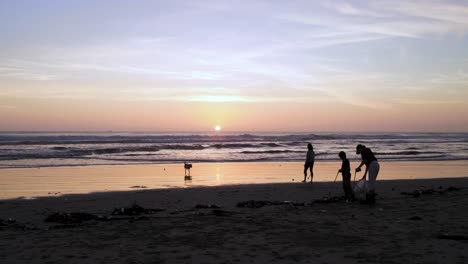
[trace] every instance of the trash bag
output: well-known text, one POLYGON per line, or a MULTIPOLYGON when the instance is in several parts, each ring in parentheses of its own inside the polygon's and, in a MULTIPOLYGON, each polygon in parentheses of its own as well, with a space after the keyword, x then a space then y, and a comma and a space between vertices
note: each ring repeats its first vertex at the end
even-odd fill
POLYGON ((367 184, 366 179, 362 179, 355 183, 354 187, 354 191, 355 199, 360 200, 365 200, 366 198, 367 184))

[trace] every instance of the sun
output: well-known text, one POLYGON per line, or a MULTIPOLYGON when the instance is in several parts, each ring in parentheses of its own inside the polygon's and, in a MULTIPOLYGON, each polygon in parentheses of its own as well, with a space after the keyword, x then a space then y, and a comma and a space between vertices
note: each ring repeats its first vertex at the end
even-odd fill
POLYGON ((215 131, 221 131, 221 129, 222 129, 220 125, 216 125, 214 128, 215 131))

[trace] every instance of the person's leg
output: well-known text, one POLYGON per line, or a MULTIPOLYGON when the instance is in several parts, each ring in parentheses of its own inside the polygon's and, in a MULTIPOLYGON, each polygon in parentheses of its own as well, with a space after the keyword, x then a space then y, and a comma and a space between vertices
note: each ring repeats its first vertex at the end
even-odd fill
POLYGON ((371 192, 375 192, 375 187, 376 179, 378 175, 380 167, 378 162, 377 161, 373 161, 369 166, 368 173, 368 191, 371 192))
POLYGON ((350 180, 351 176, 347 176, 349 177, 346 177, 344 183, 344 187, 345 195, 346 199, 353 199, 352 188, 351 189, 351 184, 350 180))
POLYGON ((307 171, 309 167, 309 164, 307 163, 305 163, 304 168, 304 178, 303 182, 306 182, 307 175, 307 171))
POLYGON ((313 175, 314 177, 313 171, 314 163, 311 163, 310 168, 310 172, 311 178, 310 182, 314 181, 313 180, 313 175))
POLYGON ((342 181, 343 190, 345 194, 345 199, 347 195, 347 190, 346 179, 344 175, 343 178, 343 183, 342 181))
POLYGON ((368 201, 373 202, 375 201, 375 189, 376 179, 378 175, 380 168, 379 164, 377 161, 373 161, 369 166, 368 177, 368 193, 366 196, 366 200, 370 200, 368 201))

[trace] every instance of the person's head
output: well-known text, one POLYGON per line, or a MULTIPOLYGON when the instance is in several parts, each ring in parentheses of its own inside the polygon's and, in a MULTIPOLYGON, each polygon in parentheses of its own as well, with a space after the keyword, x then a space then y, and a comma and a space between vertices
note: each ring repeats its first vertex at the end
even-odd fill
POLYGON ((344 151, 340 151, 342 152, 339 152, 339 155, 340 159, 344 160, 345 158, 346 160, 346 153, 344 151))
POLYGON ((308 150, 313 150, 313 147, 311 143, 310 142, 307 146, 308 150))
POLYGON ((356 154, 361 154, 362 151, 366 148, 365 145, 359 144, 358 144, 356 148, 356 154))

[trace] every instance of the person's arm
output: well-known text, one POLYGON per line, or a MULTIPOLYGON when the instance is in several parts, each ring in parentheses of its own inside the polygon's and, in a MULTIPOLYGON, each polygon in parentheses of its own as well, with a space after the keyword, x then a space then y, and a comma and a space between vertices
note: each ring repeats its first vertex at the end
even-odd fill
POLYGON ((365 164, 369 157, 368 154, 368 150, 367 148, 363 150, 362 149, 361 156, 362 161, 361 163, 356 170, 356 172, 357 172, 361 171, 361 167, 365 164))
POLYGON ((361 171, 361 167, 365 164, 365 162, 363 159, 360 164, 356 169, 356 170, 354 171, 359 172, 361 171))
POLYGON ((366 169, 363 177, 362 178, 362 179, 366 179, 366 177, 368 172, 368 168, 366 165, 366 169))

